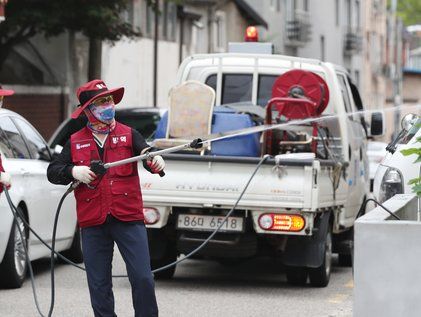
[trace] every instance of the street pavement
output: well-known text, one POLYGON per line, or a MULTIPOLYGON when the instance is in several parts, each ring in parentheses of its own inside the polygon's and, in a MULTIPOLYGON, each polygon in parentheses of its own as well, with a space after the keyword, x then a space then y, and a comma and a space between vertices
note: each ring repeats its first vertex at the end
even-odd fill
MULTIPOLYGON (((329 286, 325 288, 293 287, 287 284, 285 274, 272 259, 256 259, 235 266, 227 267, 213 261, 188 260, 178 265, 174 279, 156 282, 156 292, 161 317, 227 316, 231 317, 262 316, 288 316, 335 317, 352 316, 352 298, 353 286, 351 269, 334 265, 329 286)), ((61 317, 74 316, 80 317, 93 316, 90 305, 85 273, 68 265, 58 264, 56 271, 56 302, 53 316, 61 317)), ((0 290, 0 317, 20 317, 37 316, 29 278, 22 288, 17 290, 0 290)), ((48 312, 50 296, 49 260, 44 259, 33 262, 39 301, 45 316, 48 312)), ((113 281, 116 304, 116 312, 119 317, 133 316, 129 281, 125 278, 117 278, 113 281)), ((113 268, 114 274, 125 274, 124 263, 116 247, 113 268)))

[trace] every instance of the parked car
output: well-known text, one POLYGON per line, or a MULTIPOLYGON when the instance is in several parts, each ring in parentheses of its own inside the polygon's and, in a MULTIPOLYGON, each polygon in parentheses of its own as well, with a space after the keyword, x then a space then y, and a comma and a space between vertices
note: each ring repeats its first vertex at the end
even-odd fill
MULTIPOLYGON (((142 134, 145 139, 149 140, 153 138, 157 125, 161 118, 161 116, 164 111, 163 109, 155 108, 122 108, 116 107, 116 112, 115 114, 116 120, 135 129, 142 134)), ((63 146, 74 132, 78 131, 86 125, 88 119, 84 116, 80 116, 76 119, 67 118, 56 130, 50 139, 49 143, 50 149, 55 149, 56 145, 63 146)))
POLYGON ((382 142, 371 141, 367 143, 367 154, 369 162, 369 169, 370 187, 370 191, 374 190, 373 189, 374 176, 375 176, 377 168, 387 154, 386 148, 388 143, 382 142))
POLYGON ((417 138, 421 138, 421 116, 410 114, 403 118, 402 123, 403 130, 398 135, 387 147, 388 152, 385 158, 377 170, 374 181, 373 192, 375 198, 382 203, 395 195, 404 193, 407 194, 412 193, 412 186, 408 184, 408 180, 421 176, 421 163, 415 163, 416 155, 404 156, 401 152, 401 150, 414 147, 418 147, 417 138))
MULTIPOLYGON (((55 211, 61 197, 67 188, 53 185, 47 180, 46 171, 52 157, 47 144, 33 126, 21 116, 11 111, 4 109, 0 109, 0 150, 5 170, 11 174, 12 184, 10 195, 14 204, 36 232, 47 242, 51 241, 55 211)), ((23 284, 27 269, 26 255, 24 251, 24 243, 28 248, 31 260, 33 260, 50 255, 50 250, 41 244, 34 235, 30 234, 28 230, 20 219, 15 223, 9 206, 4 193, 0 196, 0 287, 17 288, 23 284), (23 241, 18 230, 18 225, 23 232, 23 241)), ((66 199, 63 205, 57 232, 56 250, 61 252, 71 260, 77 263, 81 263, 83 259, 81 249, 79 231, 77 227, 74 199, 66 199)))

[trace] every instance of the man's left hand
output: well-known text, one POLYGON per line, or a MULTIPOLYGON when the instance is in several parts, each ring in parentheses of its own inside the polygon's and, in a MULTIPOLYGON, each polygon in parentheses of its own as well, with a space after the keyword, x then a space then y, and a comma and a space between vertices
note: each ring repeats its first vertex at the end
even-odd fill
POLYGON ((164 169, 165 167, 165 163, 162 157, 163 156, 157 155, 153 157, 152 160, 149 160, 146 162, 149 167, 150 168, 152 173, 158 173, 164 169))

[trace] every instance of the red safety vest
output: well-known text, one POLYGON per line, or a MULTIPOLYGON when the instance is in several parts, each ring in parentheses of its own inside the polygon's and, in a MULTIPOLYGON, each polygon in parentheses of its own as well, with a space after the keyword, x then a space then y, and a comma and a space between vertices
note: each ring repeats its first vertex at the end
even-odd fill
MULTIPOLYGON (((104 176, 89 184, 96 189, 90 189, 84 184, 79 185, 74 191, 77 205, 77 214, 78 222, 80 227, 88 227, 98 225, 104 223, 108 214, 110 214, 122 221, 138 221, 144 219, 143 212, 143 204, 137 167, 137 162, 110 168, 104 176)), ((132 133, 131 128, 117 122, 115 128, 108 136, 104 146, 103 162, 106 163, 128 158, 133 156, 132 142, 132 133)), ((89 166, 91 160, 100 160, 99 153, 91 131, 86 127, 71 136, 71 155, 74 165, 82 165, 89 166)))

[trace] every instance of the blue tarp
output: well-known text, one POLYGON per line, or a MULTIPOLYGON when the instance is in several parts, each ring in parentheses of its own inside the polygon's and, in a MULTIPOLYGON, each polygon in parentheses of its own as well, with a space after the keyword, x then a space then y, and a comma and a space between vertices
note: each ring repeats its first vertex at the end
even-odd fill
MULTIPOLYGON (((256 133, 248 135, 241 136, 219 141, 213 142, 211 146, 211 155, 222 156, 235 156, 256 157, 260 156, 260 145, 259 143, 260 133, 256 133)), ((236 113, 231 109, 222 106, 214 108, 212 123, 211 133, 223 132, 247 128, 255 126, 255 124, 247 114, 240 114, 236 113)), ((168 111, 162 117, 157 127, 155 138, 165 138, 166 134, 168 111)))

